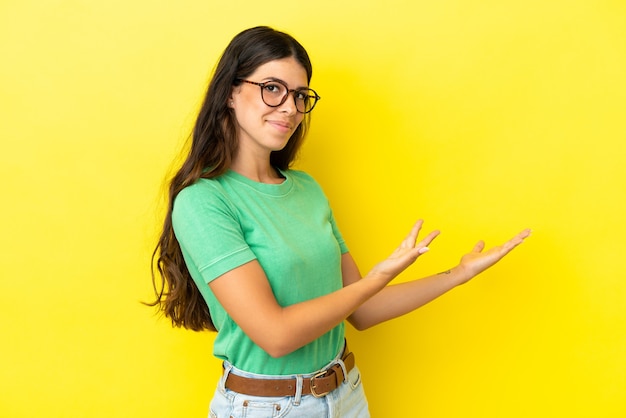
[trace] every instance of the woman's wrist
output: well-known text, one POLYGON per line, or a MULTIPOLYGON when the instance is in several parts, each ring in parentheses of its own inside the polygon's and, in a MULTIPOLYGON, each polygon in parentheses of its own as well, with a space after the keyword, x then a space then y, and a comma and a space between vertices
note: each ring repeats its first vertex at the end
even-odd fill
POLYGON ((450 269, 438 273, 438 275, 445 276, 447 280, 449 280, 454 287, 461 285, 467 282, 472 278, 470 274, 463 268, 459 265, 458 265, 450 269))
POLYGON ((369 283, 373 286, 379 291, 387 285, 392 279, 386 274, 381 273, 373 269, 364 276, 361 281, 369 283))

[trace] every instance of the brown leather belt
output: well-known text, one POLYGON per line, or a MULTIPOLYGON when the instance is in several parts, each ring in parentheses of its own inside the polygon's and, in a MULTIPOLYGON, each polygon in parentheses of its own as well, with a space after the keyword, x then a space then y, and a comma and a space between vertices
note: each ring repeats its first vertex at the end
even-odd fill
MULTIPOLYGON (((225 387, 235 392, 252 396, 269 397, 276 397, 295 396, 297 380, 295 378, 289 379, 260 379, 244 377, 229 373, 225 383, 225 387)), ((302 395, 312 395, 316 397, 323 397, 334 390, 341 385, 345 378, 342 368, 338 363, 310 378, 303 379, 302 395)), ((355 365, 354 355, 350 352, 346 346, 342 359, 346 367, 347 372, 353 369, 355 365)))

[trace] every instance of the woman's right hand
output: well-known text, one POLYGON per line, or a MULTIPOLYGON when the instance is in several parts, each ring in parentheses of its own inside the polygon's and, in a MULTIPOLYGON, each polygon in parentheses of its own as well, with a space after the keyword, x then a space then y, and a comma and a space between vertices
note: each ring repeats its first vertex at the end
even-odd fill
POLYGON ((423 220, 418 220, 413 227, 407 236, 388 258, 374 266, 367 276, 369 276, 376 280, 379 280, 387 284, 403 271, 415 262, 419 256, 430 250, 428 246, 440 233, 437 229, 431 232, 418 243, 417 240, 423 224, 423 220))

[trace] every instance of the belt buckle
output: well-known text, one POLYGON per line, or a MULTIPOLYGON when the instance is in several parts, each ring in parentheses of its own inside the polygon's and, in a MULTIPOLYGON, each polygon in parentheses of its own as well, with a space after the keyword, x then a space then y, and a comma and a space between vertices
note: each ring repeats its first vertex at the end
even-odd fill
POLYGON ((319 398, 326 396, 330 391, 330 390, 325 392, 319 393, 316 392, 316 387, 314 383, 314 380, 327 374, 328 370, 326 370, 321 372, 310 378, 310 385, 311 393, 314 397, 319 398))

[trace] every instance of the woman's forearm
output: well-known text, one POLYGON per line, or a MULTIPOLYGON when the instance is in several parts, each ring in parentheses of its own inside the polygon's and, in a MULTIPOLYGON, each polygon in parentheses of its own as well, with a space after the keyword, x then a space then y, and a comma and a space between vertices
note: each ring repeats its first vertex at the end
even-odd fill
POLYGON ((288 306, 283 307, 278 304, 262 268, 257 261, 252 261, 228 272, 210 283, 210 287, 224 308, 231 317, 252 340, 272 356, 277 357, 283 356, 322 336, 344 320, 369 299, 384 288, 391 278, 371 274, 351 284, 329 294, 288 306))
POLYGON ((458 267, 438 274, 404 283, 389 285, 368 300, 355 311, 348 319, 355 328, 363 330, 391 319, 404 315, 417 309, 449 291, 462 282, 460 275, 462 274, 458 267))

